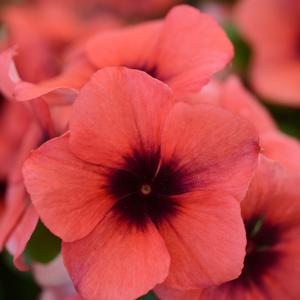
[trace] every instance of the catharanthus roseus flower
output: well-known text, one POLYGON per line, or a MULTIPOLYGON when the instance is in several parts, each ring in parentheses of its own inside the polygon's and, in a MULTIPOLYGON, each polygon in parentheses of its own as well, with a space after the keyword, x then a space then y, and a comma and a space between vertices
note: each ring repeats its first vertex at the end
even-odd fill
POLYGON ((232 77, 223 82, 213 81, 206 85, 200 93, 196 96, 182 98, 181 100, 190 102, 191 103, 207 103, 219 106, 245 119, 253 124, 257 129, 260 135, 260 142, 263 154, 267 157, 279 162, 291 172, 294 173, 298 173, 300 169, 300 144, 297 139, 287 135, 279 130, 271 116, 268 112, 255 98, 250 92, 246 90, 238 79, 234 77, 232 77))
POLYGON ((23 101, 42 98, 52 104, 60 102, 63 94, 65 103, 71 96, 72 102, 78 89, 88 80, 95 70, 82 54, 81 45, 89 37, 104 30, 119 27, 122 23, 120 19, 108 13, 96 12, 87 16, 82 16, 80 11, 58 3, 48 2, 43 4, 8 5, 2 13, 1 18, 7 33, 4 40, 6 47, 1 47, 2 52, 0 56, 0 71, 2 79, 0 83, 0 89, 8 98, 19 101, 23 101), (53 90, 54 97, 47 97, 49 92, 53 90), (57 93, 55 92, 58 88, 63 88, 57 93), (64 90, 64 86, 68 88, 68 91, 64 90))
POLYGON ((21 270, 26 270, 27 268, 23 261, 22 255, 29 239, 36 226, 38 220, 38 216, 35 211, 30 201, 24 186, 23 177, 21 172, 22 166, 30 151, 38 146, 43 137, 43 132, 39 126, 32 122, 23 138, 19 151, 14 155, 14 162, 10 164, 10 170, 7 182, 7 189, 5 197, 4 208, 2 212, 0 226, 0 249, 6 248, 14 258, 14 263, 17 268, 21 270))
POLYGON ((166 83, 178 94, 184 94, 199 91, 204 84, 208 82, 212 74, 220 70, 229 62, 233 55, 233 51, 231 43, 223 31, 214 19, 210 16, 203 14, 196 9, 183 4, 172 9, 168 14, 164 20, 150 22, 118 30, 100 33, 90 40, 87 44, 86 50, 88 59, 96 66, 100 68, 111 66, 124 66, 141 70, 166 83))
MULTIPOLYGON (((19 183, 21 172, 19 178, 18 178, 12 174, 18 156, 19 148, 22 148, 23 143, 22 139, 28 130, 30 130, 30 125, 32 121, 29 113, 26 109, 23 104, 19 103, 11 102, 5 99, 0 94, 0 251, 4 248, 5 244, 14 230, 25 209, 24 197, 25 191, 24 185, 22 182, 22 191, 19 187, 19 183), (14 182, 15 189, 12 189, 11 182, 14 182)), ((22 168, 20 164, 19 169, 22 168)))
POLYGON ((236 22, 239 30, 250 44, 253 54, 250 77, 253 86, 259 94, 268 100, 281 104, 300 107, 300 6, 298 0, 292 0, 288 1, 282 0, 244 0, 238 3, 235 14, 236 22))
POLYGON ((16 84, 14 92, 15 98, 21 101, 28 100, 54 93, 54 97, 61 93, 66 94, 66 88, 78 90, 89 78, 90 74, 103 67, 122 66, 141 70, 158 79, 168 84, 176 94, 183 95, 199 91, 209 80, 214 73, 221 70, 230 60, 233 55, 233 48, 225 33, 213 18, 200 12, 196 9, 186 5, 181 5, 172 9, 164 20, 152 21, 122 28, 98 33, 82 44, 80 54, 81 64, 77 67, 75 72, 72 70, 68 73, 37 85, 16 84), (84 73, 88 75, 83 78, 84 73))
POLYGON ((56 75, 61 74, 66 65, 67 56, 66 51, 74 43, 86 38, 93 33, 99 31, 110 28, 114 28, 120 25, 120 20, 111 15, 105 14, 98 14, 97 18, 91 17, 90 18, 81 16, 79 11, 66 6, 61 2, 54 3, 54 1, 40 4, 7 5, 1 13, 1 19, 7 32, 5 40, 8 47, 12 47, 17 46, 18 54, 15 58, 16 65, 21 78, 32 83, 39 83, 56 75))
POLYGON ((0 166, 1 164, 0 173, 0 180, 5 179, 10 170, 12 163, 20 145, 21 139, 29 126, 30 120, 30 115, 26 109, 23 104, 15 103, 6 100, 4 96, 0 92, 0 166), (18 122, 13 121, 11 120, 18 120, 18 122))
POLYGON ((165 280, 171 287, 192 288, 220 283, 238 276, 244 256, 245 238, 238 203, 244 196, 256 164, 259 149, 256 131, 247 123, 227 112, 211 105, 200 104, 195 106, 184 103, 175 103, 171 90, 164 84, 141 71, 124 68, 108 68, 97 72, 81 91, 74 105, 70 125, 70 132, 43 145, 30 156, 24 166, 25 183, 35 207, 45 225, 63 240, 62 248, 65 264, 75 285, 82 297, 89 299, 133 299, 145 293, 155 285, 165 280))
POLYGON ((289 300, 298 299, 300 291, 299 282, 299 243, 298 239, 300 228, 299 212, 300 214, 299 189, 300 177, 287 175, 281 167, 274 162, 262 158, 260 165, 250 187, 246 197, 241 204, 243 217, 247 233, 247 252, 242 273, 238 278, 223 285, 202 290, 180 291, 161 286, 157 288, 156 292, 162 300, 182 300, 186 299, 197 300, 213 300, 217 299, 228 300, 238 300, 242 299, 257 300, 280 300, 285 299, 289 300))
MULTIPOLYGON (((30 198, 25 189, 22 173, 23 164, 32 150, 36 148, 53 136, 49 136, 50 128, 46 128, 32 118, 31 122, 26 131, 14 156, 14 161, 10 163, 10 171, 8 175, 6 193, 0 224, 0 249, 6 248, 13 257, 15 266, 22 271, 27 270, 27 266, 23 260, 23 253, 29 241, 38 221, 38 217, 31 203, 30 198)), ((70 108, 60 106, 57 111, 53 108, 51 121, 44 123, 49 124, 52 129, 54 134, 58 135, 66 131, 69 115, 70 108)), ((10 102, 16 105, 23 105, 20 103, 10 102)), ((12 116, 9 117, 11 121, 12 116)))

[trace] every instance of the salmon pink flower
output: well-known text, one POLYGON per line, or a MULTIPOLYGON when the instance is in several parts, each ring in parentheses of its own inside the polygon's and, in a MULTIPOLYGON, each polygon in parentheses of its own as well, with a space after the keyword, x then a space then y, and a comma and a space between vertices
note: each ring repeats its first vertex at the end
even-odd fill
POLYGON ((192 103, 207 103, 219 106, 245 119, 253 124, 259 132, 260 136, 260 142, 263 154, 269 158, 279 162, 288 169, 291 173, 299 173, 300 169, 300 144, 298 140, 281 132, 277 127, 271 116, 268 112, 255 98, 251 93, 246 90, 238 79, 234 77, 231 77, 225 82, 214 81, 209 84, 195 97, 187 97, 180 99, 192 103))
POLYGON ((64 5, 60 2, 55 3, 50 1, 42 4, 12 5, 5 6, 1 14, 1 18, 4 24, 7 34, 6 42, 8 47, 18 46, 18 54, 15 58, 16 65, 21 78, 32 83, 38 83, 61 73, 66 64, 65 50, 69 48, 72 43, 76 43, 97 31, 115 27, 120 25, 120 20, 111 15, 99 14, 97 18, 83 18, 78 11, 64 5))
MULTIPOLYGON (((31 203, 30 198, 24 187, 24 182, 22 174, 22 168, 24 163, 31 151, 50 138, 49 133, 51 130, 43 127, 39 122, 32 120, 21 140, 19 149, 15 154, 13 163, 11 163, 7 181, 7 189, 1 217, 0 228, 0 249, 6 248, 14 258, 14 263, 17 268, 22 271, 27 270, 27 266, 23 260, 23 253, 32 234, 35 229, 39 218, 34 208, 31 203)), ((54 134, 61 134, 67 129, 69 117, 70 107, 69 105, 63 108, 61 105, 58 109, 52 109, 52 117, 50 121, 54 134)), ((9 102, 15 105, 22 105, 21 103, 9 102)))
POLYGON ((119 27, 121 23, 120 19, 104 13, 97 14, 98 17, 84 18, 78 11, 61 4, 51 2, 37 5, 20 5, 16 6, 10 5, 5 8, 1 15, 7 33, 5 41, 7 49, 0 54, 0 70, 1 76, 0 89, 5 96, 13 100, 23 101, 35 99, 50 100, 51 104, 60 102, 63 97, 65 102, 75 97, 79 88, 88 80, 95 70, 82 54, 81 45, 87 38, 97 32, 111 28, 119 27), (54 97, 47 96, 51 90, 54 97), (61 91, 56 92, 57 88, 61 91))
POLYGON ((29 126, 30 120, 30 115, 23 103, 14 103, 6 100, 4 96, 0 92, 0 167, 0 180, 5 179, 8 174, 12 164, 15 158, 16 153, 20 145, 20 141, 29 126), (14 121, 18 119, 18 122, 14 121))
POLYGON ((32 123, 29 128, 22 141, 19 152, 15 156, 15 162, 10 165, 11 169, 7 181, 7 190, 5 198, 4 207, 1 217, 0 228, 0 249, 7 248, 14 258, 14 262, 17 268, 21 270, 25 270, 28 268, 23 261, 22 256, 28 241, 37 224, 38 216, 30 202, 24 186, 23 177, 21 172, 22 166, 30 151, 38 146, 43 137, 43 132, 38 124, 32 123))
POLYGON ((298 280, 300 267, 299 245, 300 221, 299 216, 300 212, 299 191, 300 177, 287 175, 284 170, 274 162, 263 159, 251 184, 247 195, 241 204, 243 217, 247 233, 247 252, 242 273, 238 278, 222 285, 199 290, 181 291, 162 286, 157 287, 156 291, 161 300, 213 300, 217 299, 228 300, 239 300, 243 299, 256 300, 266 300, 299 299, 300 289, 298 280))
POLYGON ((239 202, 244 196, 256 165, 259 148, 256 131, 245 122, 225 111, 210 105, 200 104, 196 107, 183 103, 175 103, 171 90, 164 84, 141 71, 124 68, 107 68, 97 72, 81 91, 75 102, 70 123, 70 132, 60 137, 49 141, 33 152, 24 165, 25 183, 37 212, 46 226, 63 240, 62 249, 65 264, 78 291, 84 299, 133 299, 144 294, 155 285, 165 280, 173 287, 192 288, 220 283, 238 276, 244 256, 245 238, 239 210, 239 202))
MULTIPOLYGON (((0 125, 3 127, 0 135, 1 149, 6 149, 6 151, 1 151, 1 164, 5 177, 1 177, 3 183, 2 185, 7 191, 1 207, 0 238, 0 249, 6 248, 14 258, 14 262, 17 268, 21 270, 27 269, 27 265, 23 262, 22 255, 35 228, 38 220, 38 216, 30 202, 29 197, 25 189, 21 170, 24 162, 31 151, 36 148, 43 142, 49 139, 50 131, 53 135, 63 133, 67 127, 70 105, 60 105, 51 109, 51 115, 48 115, 49 112, 45 103, 46 108, 39 104, 28 108, 35 108, 36 110, 25 109, 24 104, 11 101, 5 101, 4 106, 4 116, 1 112, 0 125), (38 113, 30 114, 30 111, 38 113), (18 122, 14 122, 17 118, 18 122)), ((9 98, 12 94, 12 88, 8 81, 2 80, 1 86, 9 98)), ((8 69, 13 65, 9 59, 4 59, 8 69)), ((10 52, 7 51, 2 54, 1 59, 10 56, 10 52)), ((15 74, 13 78, 19 78, 15 74)))
MULTIPOLYGON (((209 80, 212 75, 223 68, 230 60, 233 54, 233 48, 228 38, 213 18, 200 12, 194 8, 182 5, 173 8, 164 20, 152 21, 124 28, 100 32, 81 44, 79 53, 76 58, 71 60, 71 70, 63 70, 62 75, 35 85, 19 82, 12 84, 16 101, 25 101, 47 96, 53 98, 61 96, 71 100, 75 98, 76 93, 95 71, 104 67, 121 66, 141 70, 169 85, 177 95, 184 95, 199 91, 209 80), (72 64, 76 64, 75 71, 72 64)), ((9 76, 9 70, 4 71, 9 76)))
POLYGON ((264 98, 279 104, 295 106, 300 107, 300 6, 298 0, 285 1, 285 0, 243 0, 238 3, 235 14, 236 21, 238 28, 250 44, 253 51, 253 58, 250 76, 251 82, 256 91, 264 98))
POLYGON ((90 40, 87 44, 86 50, 88 59, 97 67, 100 68, 111 66, 124 66, 141 70, 166 83, 177 93, 182 94, 199 91, 204 84, 208 82, 212 74, 222 69, 230 60, 233 54, 232 46, 225 34, 213 18, 200 12, 196 9, 185 5, 180 5, 172 9, 163 21, 154 21, 130 27, 99 34, 90 40))

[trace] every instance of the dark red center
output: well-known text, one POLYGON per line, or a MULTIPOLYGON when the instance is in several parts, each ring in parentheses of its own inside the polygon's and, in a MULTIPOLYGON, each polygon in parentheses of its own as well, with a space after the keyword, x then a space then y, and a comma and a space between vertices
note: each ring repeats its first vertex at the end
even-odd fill
POLYGON ((165 162, 160 162, 160 151, 151 152, 139 151, 135 150, 129 155, 124 156, 124 162, 122 168, 111 170, 107 176, 108 182, 106 187, 108 191, 116 200, 113 210, 121 220, 140 229, 144 228, 150 220, 157 226, 163 221, 177 214, 180 210, 180 205, 175 196, 185 192, 187 187, 184 180, 186 173, 178 167, 176 160, 165 162))
POLYGON ((247 236, 247 244, 246 255, 244 263, 244 267, 240 277, 231 283, 236 284, 251 285, 251 283, 255 283, 259 285, 261 282, 261 277, 263 276, 277 264, 280 259, 281 255, 278 251, 274 250, 274 246, 279 243, 282 232, 280 226, 269 221, 265 220, 263 216, 257 216, 245 221, 245 224, 247 236))

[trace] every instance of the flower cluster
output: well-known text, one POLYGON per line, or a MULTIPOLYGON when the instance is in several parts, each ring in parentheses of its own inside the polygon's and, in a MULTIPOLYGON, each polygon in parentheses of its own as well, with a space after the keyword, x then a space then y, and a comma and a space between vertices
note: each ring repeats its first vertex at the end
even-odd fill
MULTIPOLYGON (((0 43, 0 249, 8 251, 18 271, 30 271, 43 291, 41 299, 67 300, 134 300, 152 291, 160 300, 259 300, 297 300, 300 296, 300 245, 297 238, 300 233, 300 144, 297 139, 281 131, 269 112, 243 84, 230 64, 234 56, 234 46, 222 27, 214 18, 195 7, 169 0, 127 1, 45 1, 5 6, 1 11, 5 34, 0 43), (173 6, 162 18, 146 20, 141 18, 162 14, 173 6)), ((204 7, 223 21, 230 16, 252 49, 248 83, 267 100, 293 106, 300 105, 299 3, 295 1, 268 0, 264 1, 243 0, 233 7, 204 7)))

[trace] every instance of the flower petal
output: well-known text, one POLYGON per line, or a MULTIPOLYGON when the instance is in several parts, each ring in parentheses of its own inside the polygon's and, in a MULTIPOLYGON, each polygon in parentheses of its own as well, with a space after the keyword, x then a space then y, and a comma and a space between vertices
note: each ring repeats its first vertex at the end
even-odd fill
POLYGON ((275 131, 267 133, 261 135, 261 142, 264 155, 280 163, 285 167, 292 173, 299 173, 300 167, 300 145, 299 140, 283 133, 278 131, 275 131))
POLYGON ((170 259, 167 249, 162 239, 154 225, 150 223, 145 230, 140 230, 119 224, 118 220, 114 214, 109 214, 95 229, 93 232, 83 239, 72 243, 64 243, 62 248, 65 264, 78 291, 83 298, 92 300, 101 299, 107 299, 112 300, 116 299, 129 300, 135 299, 140 296, 146 293, 157 284, 162 282, 168 274, 170 259))
POLYGON ((253 86, 264 98, 275 103, 293 106, 294 107, 300 107, 300 65, 299 61, 293 60, 287 62, 281 63, 273 62, 273 61, 265 63, 264 61, 260 60, 261 61, 256 61, 251 71, 251 78, 253 86))
POLYGON ((244 118, 250 122, 257 128, 260 133, 268 131, 276 130, 276 125, 269 112, 243 87, 241 81, 236 77, 232 77, 228 79, 221 91, 220 100, 220 105, 225 109, 230 111, 234 114, 244 118))
POLYGON ((17 225, 14 231, 11 235, 7 243, 7 247, 9 251, 13 256, 14 260, 13 259, 15 266, 21 271, 25 271, 29 269, 24 262, 22 256, 24 252, 28 242, 34 231, 38 222, 39 218, 33 206, 29 204, 26 210, 20 221, 17 225))
POLYGON ((13 60, 13 58, 15 54, 15 49, 9 49, 7 50, 6 50, 0 54, 0 76, 1 74, 0 88, 1 92, 9 99, 13 99, 14 97, 14 88, 17 83, 21 80, 17 72, 15 64, 13 60))
POLYGON ((176 159, 178 169, 182 169, 186 173, 185 184, 187 191, 200 190, 211 190, 220 191, 229 193, 239 201, 243 199, 257 163, 259 149, 257 131, 248 123, 226 111, 211 105, 202 104, 194 105, 190 105, 183 103, 178 103, 168 116, 162 136, 161 149, 162 160, 169 161, 176 159))
POLYGON ((78 89, 80 89, 86 81, 88 81, 94 70, 90 64, 84 59, 79 59, 66 67, 60 75, 52 78, 48 80, 42 82, 38 84, 34 84, 27 82, 22 81, 15 85, 15 97, 17 101, 26 101, 36 99, 42 97, 51 104, 67 104, 72 103, 76 97, 78 93, 78 89))
POLYGON ((139 148, 150 150, 156 150, 159 145, 162 125, 173 104, 172 94, 169 88, 164 84, 159 81, 154 79, 143 72, 119 67, 121 68, 107 68, 99 71, 93 76, 91 80, 81 91, 75 102, 73 113, 70 123, 70 148, 78 157, 89 162, 108 166, 112 167, 123 160, 124 156, 133 150, 139 148))
POLYGON ((171 257, 171 261, 170 272, 165 284, 175 288, 184 289, 194 289, 207 286, 220 284, 238 277, 242 269, 245 254, 246 240, 246 236, 238 202, 232 197, 222 193, 195 192, 186 194, 177 198, 181 205, 180 214, 175 218, 169 220, 169 222, 163 223, 159 230, 165 241, 171 257))
POLYGON ((87 44, 86 49, 87 57, 93 64, 99 68, 114 66, 125 66, 135 68, 141 68, 150 65, 155 57, 155 50, 158 40, 162 25, 162 21, 153 21, 138 25, 132 26, 125 28, 101 33, 90 39, 87 44))
POLYGON ((69 150, 69 134, 64 135, 64 136, 51 140, 32 153, 25 163, 23 172, 26 186, 31 196, 31 199, 37 211, 45 225, 54 233, 66 241, 73 241, 82 238, 88 234, 104 216, 109 210, 113 204, 113 201, 107 197, 101 187, 104 180, 99 167, 85 163, 74 156, 69 150))
POLYGON ((212 75, 223 68, 231 59, 233 55, 233 48, 229 40, 224 32, 214 19, 210 16, 203 14, 196 9, 186 5, 181 5, 172 9, 167 16, 158 45, 159 48, 158 53, 157 64, 159 67, 160 77, 165 78, 165 82, 180 96, 189 92, 196 92, 200 90, 203 85, 207 83, 212 75))
POLYGON ((5 244, 11 233, 14 229, 22 216, 26 207, 26 202, 25 200, 26 196, 26 192, 24 186, 22 182, 14 184, 12 184, 9 186, 6 197, 6 201, 3 212, 1 216, 0 231, 0 245, 1 251, 5 244))

